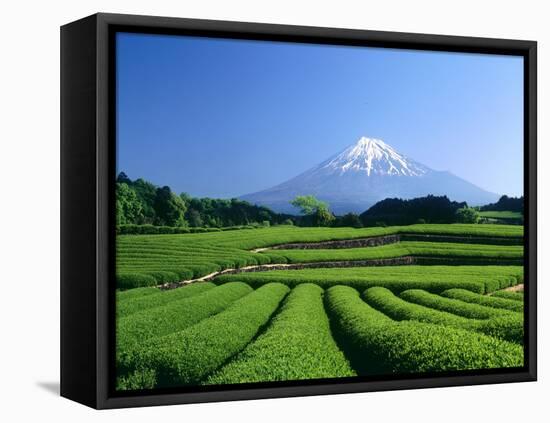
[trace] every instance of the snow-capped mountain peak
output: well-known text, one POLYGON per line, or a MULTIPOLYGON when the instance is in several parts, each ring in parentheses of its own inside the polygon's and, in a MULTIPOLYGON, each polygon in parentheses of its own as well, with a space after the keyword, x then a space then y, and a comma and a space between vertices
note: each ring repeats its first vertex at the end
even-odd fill
POLYGON ((342 152, 321 165, 321 168, 342 174, 349 172, 365 172, 369 177, 371 174, 378 175, 415 176, 421 176, 427 173, 430 169, 419 163, 409 159, 399 153, 389 145, 379 139, 365 137, 361 137, 356 143, 347 148, 342 152))
POLYGON ((408 199, 432 195, 440 196, 445 195, 455 201, 465 201, 472 205, 486 204, 498 200, 498 195, 484 190, 450 172, 434 170, 403 155, 380 139, 362 137, 352 145, 321 163, 279 184, 261 191, 244 195, 239 198, 251 203, 268 207, 278 212, 293 214, 299 212, 290 203, 297 195, 312 195, 329 204, 330 210, 336 214, 342 215, 350 212, 362 213, 378 201, 388 198, 397 198, 408 199))

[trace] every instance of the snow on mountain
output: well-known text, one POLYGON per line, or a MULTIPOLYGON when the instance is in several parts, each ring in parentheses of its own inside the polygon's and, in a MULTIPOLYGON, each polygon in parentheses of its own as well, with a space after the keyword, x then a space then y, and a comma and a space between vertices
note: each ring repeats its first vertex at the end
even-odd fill
POLYGON ((349 171, 365 171, 369 177, 371 174, 388 175, 419 176, 429 172, 428 168, 421 164, 411 160, 400 154, 390 146, 381 140, 373 138, 361 137, 356 144, 352 145, 326 163, 321 165, 321 168, 333 170, 342 174, 349 171))
POLYGON ((334 214, 344 214, 350 212, 361 213, 377 202, 386 198, 398 198, 407 199, 429 195, 445 195, 455 201, 466 201, 470 205, 483 205, 498 200, 498 195, 484 190, 465 180, 449 172, 434 170, 401 154, 382 140, 362 136, 358 141, 338 154, 299 175, 273 187, 254 193, 244 195, 240 198, 251 203, 266 206, 278 212, 295 214, 297 211, 289 202, 298 195, 313 195, 328 203, 334 214))

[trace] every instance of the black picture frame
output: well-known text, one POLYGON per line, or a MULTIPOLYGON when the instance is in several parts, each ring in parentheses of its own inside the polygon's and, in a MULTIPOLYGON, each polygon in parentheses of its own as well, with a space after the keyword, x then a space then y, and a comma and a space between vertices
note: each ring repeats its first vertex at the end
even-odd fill
POLYGON ((61 395, 96 409, 344 393, 531 381, 537 378, 537 315, 536 311, 537 257, 536 139, 537 135, 537 46, 535 41, 526 41, 342 29, 157 17, 98 13, 61 27, 61 395), (113 85, 114 71, 113 37, 116 31, 192 35, 273 41, 281 41, 441 51, 516 55, 524 57, 524 132, 525 256, 525 366, 518 369, 404 376, 371 380, 314 381, 220 387, 212 390, 188 389, 117 394, 113 389, 114 285, 108 283, 114 272, 114 179, 116 152, 114 120, 115 102, 113 85))

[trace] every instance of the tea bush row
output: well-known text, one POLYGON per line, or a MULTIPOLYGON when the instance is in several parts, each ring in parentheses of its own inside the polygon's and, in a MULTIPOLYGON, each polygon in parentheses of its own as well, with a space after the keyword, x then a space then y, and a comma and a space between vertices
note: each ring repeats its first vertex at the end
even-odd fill
POLYGON ((182 227, 158 226, 147 224, 142 225, 130 224, 118 225, 116 229, 117 234, 124 235, 147 234, 179 234, 198 233, 202 233, 226 231, 248 229, 259 229, 266 227, 258 224, 254 225, 240 225, 217 228, 219 227, 182 227))
POLYGON ((116 314, 118 318, 126 316, 144 310, 167 305, 169 303, 191 297, 202 293, 215 287, 214 283, 200 282, 178 288, 163 291, 156 289, 157 293, 150 295, 140 296, 122 301, 117 301, 116 310, 116 314))
POLYGON ((437 310, 448 312, 453 314, 471 319, 486 319, 504 316, 512 312, 500 309, 493 308, 477 304, 467 303, 463 301, 455 299, 443 297, 439 295, 433 294, 423 290, 416 289, 412 289, 401 292, 400 297, 406 301, 414 303, 437 310))
MULTIPOLYGON (((141 388, 181 386, 199 383, 221 366, 230 358, 246 347, 262 327, 267 324, 272 315, 289 290, 287 286, 280 284, 268 284, 237 301, 224 311, 184 330, 143 342, 136 348, 132 349, 126 357, 126 369, 133 369, 129 376, 134 379, 132 386, 137 385, 136 378, 150 385, 141 388), (151 378, 151 369, 155 374, 151 378), (144 373, 150 377, 143 378, 144 373)), ((131 384, 127 378, 121 377, 119 384, 131 384)))
POLYGON ((145 287, 149 287, 154 286, 158 284, 155 278, 148 274, 136 272, 124 272, 120 273, 118 271, 116 277, 117 289, 124 290, 145 287))
POLYGON ((128 348, 149 338, 164 335, 181 330, 225 309, 232 303, 253 290, 247 285, 240 282, 234 282, 214 288, 195 296, 171 302, 162 307, 157 307, 143 310, 124 317, 118 318, 116 327, 117 351, 122 357, 128 348))
POLYGON ((426 266, 406 265, 400 266, 366 267, 334 268, 290 270, 283 270, 220 275, 213 281, 218 284, 236 280, 242 280, 256 288, 266 283, 273 282, 281 282, 293 287, 306 282, 315 283, 325 289, 335 285, 347 285, 362 291, 370 287, 381 286, 388 288, 395 293, 414 288, 421 289, 437 294, 452 288, 462 288, 481 294, 517 284, 522 281, 523 270, 521 266, 426 266))
MULTIPOLYGON (((507 238, 507 242, 522 245, 523 226, 514 225, 447 224, 428 224, 424 225, 397 226, 382 228, 324 228, 278 227, 270 228, 260 231, 245 230, 232 232, 230 237, 227 233, 196 234, 184 235, 188 237, 192 237, 194 242, 207 242, 221 246, 238 248, 242 250, 248 250, 290 243, 303 242, 302 243, 363 238, 399 234, 422 235, 447 235, 467 238, 472 237, 507 238)), ((457 237, 456 242, 461 240, 457 237)))
POLYGON ((499 316, 498 321, 482 320, 469 319, 446 312, 437 310, 413 303, 408 302, 396 296, 386 288, 380 287, 375 287, 366 290, 363 294, 364 300, 375 309, 382 312, 391 318, 398 321, 407 320, 429 323, 478 332, 493 336, 512 342, 520 343, 523 342, 523 319, 520 314, 499 316))
POLYGON ((523 348, 519 345, 479 333, 445 326, 413 321, 395 322, 360 299, 359 293, 350 287, 336 286, 328 290, 325 295, 327 309, 335 327, 340 344, 352 362, 359 374, 370 375, 394 373, 399 374, 410 372, 416 373, 424 372, 513 367, 523 366, 523 348))
POLYGON ((159 293, 161 291, 154 287, 145 287, 141 288, 137 288, 128 290, 121 291, 123 290, 116 290, 116 300, 118 304, 125 301, 142 297, 159 293))
POLYGON ((460 300, 465 302, 478 304, 491 307, 519 312, 523 312, 524 306, 522 302, 498 297, 481 295, 462 289, 450 289, 443 292, 441 295, 446 297, 460 300))
MULTIPOLYGON (((521 259, 523 255, 523 246, 491 245, 427 242, 413 242, 405 241, 400 243, 374 247, 339 249, 311 249, 273 250, 277 255, 285 257, 291 263, 367 260, 395 258, 405 256, 415 256, 449 258, 461 258, 476 259, 480 258, 493 259, 521 259)), ((262 253, 271 257, 271 250, 262 253)))
POLYGON ((524 293, 522 292, 502 291, 497 291, 491 294, 492 297, 504 298, 505 299, 514 300, 523 302, 524 300, 524 293))
POLYGON ((250 344, 235 358, 208 379, 205 384, 218 384, 324 378, 354 376, 355 372, 351 368, 348 361, 336 344, 331 334, 328 318, 323 305, 323 291, 319 286, 312 284, 302 284, 291 291, 279 313, 274 317, 266 331, 250 344))

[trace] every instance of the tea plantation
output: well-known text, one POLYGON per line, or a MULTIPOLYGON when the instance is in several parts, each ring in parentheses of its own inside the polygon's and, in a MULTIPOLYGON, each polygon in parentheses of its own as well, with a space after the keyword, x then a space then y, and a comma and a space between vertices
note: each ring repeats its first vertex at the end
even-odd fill
POLYGON ((523 283, 523 230, 521 226, 466 224, 436 225, 425 224, 399 227, 375 228, 302 228, 290 226, 205 233, 152 235, 125 235, 117 237, 116 351, 117 389, 128 390, 172 387, 337 378, 523 366, 524 352, 523 294, 505 289, 523 283))

